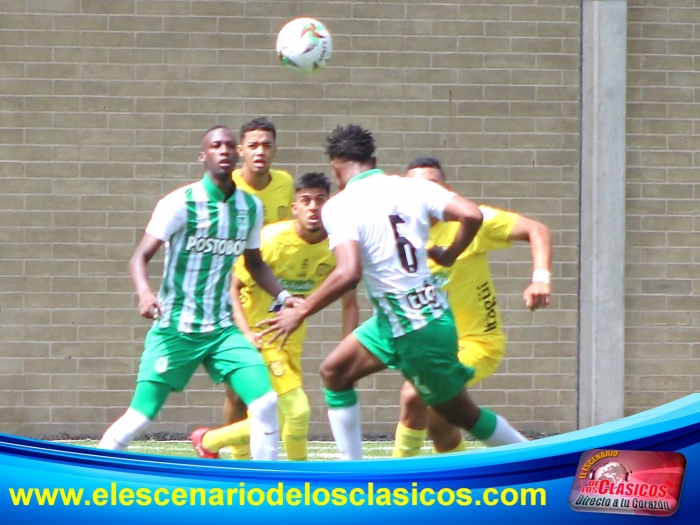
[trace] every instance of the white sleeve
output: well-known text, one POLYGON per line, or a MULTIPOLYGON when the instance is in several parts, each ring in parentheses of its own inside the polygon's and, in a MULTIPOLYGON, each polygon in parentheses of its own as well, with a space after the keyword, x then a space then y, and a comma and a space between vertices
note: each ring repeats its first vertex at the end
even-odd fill
POLYGON ((178 193, 172 193, 162 198, 157 204, 153 212, 145 231, 149 234, 164 242, 166 242, 179 230, 186 224, 187 216, 187 211, 183 201, 178 193))
POLYGON ((444 216, 444 209, 451 198, 456 195, 454 192, 450 191, 435 183, 421 179, 405 179, 416 183, 416 190, 421 196, 427 207, 429 215, 437 219, 442 220, 444 216))
POLYGON ((357 224, 354 220, 351 213, 343 213, 343 209, 342 202, 330 200, 322 209, 322 219, 324 227, 328 235, 329 243, 329 249, 333 250, 337 245, 349 240, 359 241, 359 236, 357 224))
POLYGON ((255 221, 250 231, 246 244, 246 249, 259 249, 261 245, 261 232, 263 224, 263 206, 261 201, 257 197, 253 197, 256 205, 255 221))

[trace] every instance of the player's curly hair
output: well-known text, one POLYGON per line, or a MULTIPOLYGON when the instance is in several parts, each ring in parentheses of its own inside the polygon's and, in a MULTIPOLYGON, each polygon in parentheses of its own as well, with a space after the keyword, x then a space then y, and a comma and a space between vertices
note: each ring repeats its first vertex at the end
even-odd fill
POLYGON ((331 160, 336 159, 361 162, 368 162, 373 158, 375 150, 375 145, 373 136, 371 132, 356 125, 351 124, 344 127, 338 125, 333 132, 327 137, 325 151, 331 160))
POLYGON ((245 134, 251 131, 266 131, 272 133, 273 140, 276 140, 276 128, 273 122, 265 117, 257 117, 243 124, 240 128, 239 135, 242 141, 245 134))

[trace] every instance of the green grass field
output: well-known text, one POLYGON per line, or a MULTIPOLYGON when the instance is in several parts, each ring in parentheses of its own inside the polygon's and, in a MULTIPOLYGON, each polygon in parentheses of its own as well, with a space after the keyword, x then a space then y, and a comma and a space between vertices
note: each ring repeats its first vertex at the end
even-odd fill
MULTIPOLYGON (((189 441, 149 441, 134 441, 129 448, 130 452, 146 454, 187 457, 196 457, 189 441)), ((326 461, 339 459, 335 443, 331 441, 313 441, 308 443, 309 460, 316 461, 326 461)), ((393 446, 393 441, 365 441, 364 446, 364 459, 377 459, 390 458, 393 446)), ((94 447, 98 444, 96 440, 84 440, 66 441, 62 440, 61 443, 79 446, 94 447)), ((428 456, 433 454, 432 447, 428 442, 422 451, 422 456, 428 456)), ((483 447, 479 442, 467 441, 468 449, 479 449, 483 447)), ((222 449, 221 454, 222 459, 228 459, 230 456, 227 449, 222 449)), ((286 454, 281 446, 280 459, 286 459, 286 454)))

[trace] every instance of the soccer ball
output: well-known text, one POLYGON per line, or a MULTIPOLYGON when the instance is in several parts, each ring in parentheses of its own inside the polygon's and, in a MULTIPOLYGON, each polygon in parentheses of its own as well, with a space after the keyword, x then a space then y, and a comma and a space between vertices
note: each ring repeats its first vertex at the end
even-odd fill
POLYGON ((277 37, 276 50, 281 63, 288 68, 306 73, 317 71, 325 66, 332 53, 332 38, 324 24, 312 18, 297 18, 286 23, 279 32, 277 37))

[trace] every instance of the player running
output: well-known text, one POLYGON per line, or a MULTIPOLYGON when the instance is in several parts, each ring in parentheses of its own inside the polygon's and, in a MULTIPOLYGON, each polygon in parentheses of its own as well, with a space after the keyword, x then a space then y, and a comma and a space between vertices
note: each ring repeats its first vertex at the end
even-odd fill
POLYGON ((482 214, 475 204, 435 184, 422 180, 389 176, 376 167, 374 140, 371 133, 357 125, 336 128, 327 140, 326 151, 342 191, 328 201, 323 210, 323 219, 338 266, 315 292, 295 309, 286 309, 262 324, 268 326, 261 334, 273 333, 284 341, 306 318, 337 299, 363 279, 375 314, 341 342, 324 360, 320 369, 332 432, 343 459, 362 459, 362 443, 359 403, 354 385, 358 380, 388 367, 397 368, 416 388, 423 401, 441 414, 451 423, 464 429, 489 446, 526 441, 507 421, 489 410, 475 406, 464 386, 474 373, 473 369, 462 365, 457 358, 457 335, 451 311, 440 288, 434 284, 427 263, 428 255, 443 266, 450 266, 474 237, 482 221, 482 214), (449 246, 426 249, 431 218, 459 222, 458 233, 449 246))
POLYGON ((183 390, 199 365, 203 365, 214 382, 224 382, 236 390, 249 407, 252 454, 255 459, 273 460, 278 458, 279 438, 277 411, 277 398, 260 354, 233 323, 229 290, 234 261, 242 254, 247 268, 258 285, 290 306, 296 303, 278 282, 261 258, 259 247, 262 222, 262 208, 259 200, 235 188, 230 174, 237 160, 235 136, 225 126, 214 126, 203 135, 199 157, 206 171, 201 180, 175 190, 160 200, 130 261, 130 273, 137 294, 139 314, 155 322, 146 337, 132 400, 127 412, 107 429, 98 446, 104 449, 125 450, 134 437, 153 421, 171 392, 183 390), (158 296, 152 290, 148 274, 148 263, 164 243, 166 249, 162 282, 158 296))
MULTIPOLYGON (((287 340, 282 348, 278 342, 264 342, 257 334, 255 324, 267 318, 278 309, 271 297, 254 282, 250 274, 239 261, 236 266, 232 289, 235 323, 261 352, 268 369, 273 386, 279 397, 278 401, 282 439, 289 460, 306 460, 310 408, 308 398, 302 387, 303 373, 301 360, 306 329, 305 321, 287 340)), ((304 297, 315 291, 335 266, 335 257, 329 249, 327 236, 321 221, 321 209, 330 196, 330 181, 321 173, 305 173, 295 181, 295 197, 291 207, 297 219, 272 224, 263 228, 261 236, 261 255, 273 273, 291 294, 304 297)), ((216 458, 220 449, 226 446, 247 446, 249 437, 245 426, 236 424, 213 430, 199 429, 192 433, 194 449, 204 457, 216 458)), ((358 309, 354 290, 342 296, 343 337, 358 325, 358 309)))
MULTIPOLYGON (((492 375, 499 365, 504 355, 506 340, 488 262, 488 252, 509 247, 512 241, 528 241, 531 247, 533 271, 532 280, 523 293, 524 304, 532 310, 548 306, 551 293, 550 276, 552 248, 550 231, 544 224, 518 214, 486 206, 480 206, 484 219, 476 237, 450 268, 445 268, 429 260, 428 265, 433 275, 445 291, 454 314, 459 337, 459 361, 475 369, 475 374, 469 382, 470 386, 492 375)), ((401 412, 396 434, 393 457, 411 457, 419 454, 428 434, 432 440, 435 450, 440 453, 466 451, 466 445, 459 428, 449 424, 443 417, 427 407, 411 384, 406 381, 401 394, 401 412)), ((408 165, 406 176, 424 179, 452 190, 446 183, 444 173, 438 160, 431 157, 418 157, 408 165)), ((431 227, 428 247, 449 245, 457 230, 457 223, 437 222, 431 227)))

